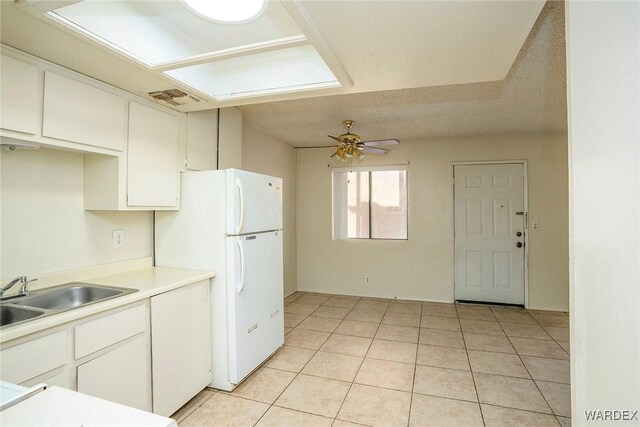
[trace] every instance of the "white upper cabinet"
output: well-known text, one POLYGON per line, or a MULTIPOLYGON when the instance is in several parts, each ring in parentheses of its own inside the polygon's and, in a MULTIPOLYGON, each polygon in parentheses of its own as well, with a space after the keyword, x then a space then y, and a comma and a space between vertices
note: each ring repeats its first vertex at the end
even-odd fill
POLYGON ((43 118, 43 125, 42 132, 43 136, 85 144, 113 150, 122 151, 124 147, 125 135, 126 102, 123 98, 92 86, 57 74, 49 71, 45 71, 43 118))
POLYGON ((0 62, 0 92, 1 96, 0 117, 0 128, 30 134, 37 134, 39 130, 39 121, 38 70, 36 66, 20 61, 5 55, 1 55, 0 62))
POLYGON ((117 156, 85 153, 84 206, 86 210, 177 210, 179 205, 179 147, 182 133, 183 119, 180 113, 168 112, 135 102, 129 102, 128 139, 127 149, 117 156))
POLYGON ((127 188, 128 206, 143 206, 174 207, 178 205, 179 189, 178 155, 179 133, 179 119, 172 115, 131 101, 129 115, 128 168, 127 188))
POLYGON ((217 169, 217 151, 218 129, 218 110, 205 110, 186 113, 187 127, 187 135, 186 158, 185 167, 190 170, 213 170, 217 169))

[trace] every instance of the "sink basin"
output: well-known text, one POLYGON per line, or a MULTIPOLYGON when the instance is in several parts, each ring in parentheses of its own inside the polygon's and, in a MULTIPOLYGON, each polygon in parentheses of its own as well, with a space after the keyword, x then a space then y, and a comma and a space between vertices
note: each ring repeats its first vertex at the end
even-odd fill
POLYGON ((120 288, 76 283, 72 283, 58 287, 47 289, 39 292, 30 296, 17 299, 11 303, 21 306, 32 307, 48 310, 67 310, 112 298, 136 291, 135 289, 120 288))
POLYGON ((36 291, 28 296, 14 297, 0 304, 0 327, 9 326, 30 320, 34 320, 40 316, 45 317, 91 304, 104 301, 138 291, 137 289, 114 287, 82 283, 69 283, 63 285, 36 291))
POLYGON ((0 326, 9 325, 27 320, 43 315, 44 313, 43 311, 31 310, 19 307, 11 306, 0 306, 0 326))

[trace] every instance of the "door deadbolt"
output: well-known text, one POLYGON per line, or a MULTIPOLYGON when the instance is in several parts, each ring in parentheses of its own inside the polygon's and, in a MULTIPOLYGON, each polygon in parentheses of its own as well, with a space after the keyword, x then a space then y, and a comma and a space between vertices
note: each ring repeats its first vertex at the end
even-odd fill
POLYGON ((518 231, 516 234, 517 237, 521 237, 522 236, 522 232, 518 231))
POLYGON ((523 243, 521 242, 517 242, 516 245, 519 249, 520 248, 523 246, 523 243))

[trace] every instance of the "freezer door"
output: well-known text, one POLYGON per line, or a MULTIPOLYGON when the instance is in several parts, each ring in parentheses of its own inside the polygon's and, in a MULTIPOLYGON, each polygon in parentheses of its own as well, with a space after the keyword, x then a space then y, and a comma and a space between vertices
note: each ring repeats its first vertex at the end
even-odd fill
POLYGON ((282 182, 280 178, 229 168, 226 172, 227 222, 227 235, 235 235, 282 229, 282 182))
POLYGON ((228 262, 228 287, 227 291, 229 307, 229 366, 230 382, 237 384, 269 357, 284 342, 283 327, 283 282, 282 231, 230 237, 227 238, 228 262))

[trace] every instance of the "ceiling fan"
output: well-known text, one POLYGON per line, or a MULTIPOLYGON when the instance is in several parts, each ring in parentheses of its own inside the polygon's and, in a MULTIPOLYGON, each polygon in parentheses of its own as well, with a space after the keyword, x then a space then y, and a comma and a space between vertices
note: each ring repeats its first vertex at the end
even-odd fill
POLYGON ((354 158, 358 160, 364 158, 364 153, 379 154, 386 154, 391 150, 384 148, 379 148, 380 146, 389 145, 395 145, 401 142, 396 139, 390 139, 363 141, 360 136, 351 132, 351 128, 355 125, 355 121, 351 120, 344 120, 342 124, 347 128, 347 132, 342 134, 337 137, 330 135, 327 136, 339 143, 336 145, 330 145, 318 147, 305 147, 308 148, 337 148, 336 152, 331 155, 332 158, 344 161, 354 158))

